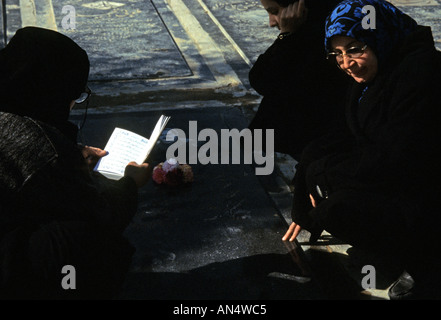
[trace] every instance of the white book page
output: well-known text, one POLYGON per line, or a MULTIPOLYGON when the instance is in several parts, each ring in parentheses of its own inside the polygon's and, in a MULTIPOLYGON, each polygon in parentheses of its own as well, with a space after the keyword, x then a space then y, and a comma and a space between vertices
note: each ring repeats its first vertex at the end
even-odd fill
POLYGON ((149 140, 146 138, 130 131, 119 128, 115 128, 109 140, 104 149, 110 153, 106 157, 101 158, 96 168, 97 171, 110 178, 115 179, 121 178, 124 174, 125 168, 129 162, 134 161, 139 164, 143 163, 145 158, 146 158, 149 146, 149 140), (105 174, 110 172, 110 175, 105 174))
MULTIPOLYGON (((170 118, 170 117, 162 115, 161 116, 156 124, 154 129, 150 137, 147 149, 146 159, 154 147, 158 139, 168 122, 170 118)), ((146 160, 145 158, 144 161, 146 160)))

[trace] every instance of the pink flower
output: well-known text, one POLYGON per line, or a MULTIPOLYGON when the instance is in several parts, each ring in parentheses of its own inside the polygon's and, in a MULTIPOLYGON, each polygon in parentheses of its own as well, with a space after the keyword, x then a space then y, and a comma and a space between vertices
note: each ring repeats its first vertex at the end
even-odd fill
POLYGON ((162 167, 165 172, 169 172, 178 169, 179 165, 178 161, 176 159, 172 158, 170 159, 169 159, 164 162, 162 167))

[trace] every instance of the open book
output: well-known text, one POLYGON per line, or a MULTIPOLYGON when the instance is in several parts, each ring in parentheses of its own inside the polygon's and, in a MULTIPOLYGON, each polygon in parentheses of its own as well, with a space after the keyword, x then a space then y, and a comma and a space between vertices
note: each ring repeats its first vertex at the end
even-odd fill
POLYGON ((129 162, 134 161, 140 164, 146 161, 148 156, 154 147, 160 135, 171 117, 161 115, 149 139, 128 130, 116 127, 113 132, 104 149, 106 151, 108 151, 108 155, 100 159, 94 170, 113 180, 118 180, 124 176, 125 168, 129 162))

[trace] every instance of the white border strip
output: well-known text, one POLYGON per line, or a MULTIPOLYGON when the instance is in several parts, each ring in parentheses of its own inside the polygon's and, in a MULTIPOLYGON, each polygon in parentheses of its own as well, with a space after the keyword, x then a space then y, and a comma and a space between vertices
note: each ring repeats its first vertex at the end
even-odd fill
POLYGON ((251 67, 253 66, 252 62, 251 62, 243 51, 230 35, 213 14, 202 0, 198 0, 199 3, 204 10, 220 30, 225 37, 230 43, 246 63, 251 67))
POLYGON ((242 84, 236 73, 226 61, 221 51, 216 43, 203 28, 182 0, 165 0, 179 21, 181 25, 190 38, 194 43, 218 83, 223 86, 236 86, 242 84))
POLYGON ((19 0, 22 24, 22 27, 31 26, 39 27, 53 30, 58 31, 56 23, 55 16, 52 3, 52 0, 38 0, 37 2, 39 11, 41 14, 37 15, 37 8, 35 0, 19 0))

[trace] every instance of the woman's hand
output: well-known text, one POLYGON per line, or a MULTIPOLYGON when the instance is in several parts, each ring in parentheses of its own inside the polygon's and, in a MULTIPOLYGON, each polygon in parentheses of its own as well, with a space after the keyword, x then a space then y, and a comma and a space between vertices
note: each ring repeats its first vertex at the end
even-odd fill
MULTIPOLYGON (((289 241, 294 241, 300 232, 302 228, 302 227, 294 222, 292 222, 287 231, 281 240, 286 241, 289 237, 289 241)), ((310 199, 313 207, 316 207, 316 203, 315 200, 311 194, 310 195, 310 199)))
POLYGON ((293 222, 292 222, 289 228, 284 236, 283 235, 282 241, 286 241, 289 237, 289 239, 290 242, 294 241, 302 229, 301 226, 293 222))
POLYGON ((84 146, 81 151, 90 171, 92 171, 95 167, 100 158, 101 158, 107 155, 109 153, 104 150, 95 147, 85 146, 84 146))
POLYGON ((143 163, 140 165, 135 162, 131 162, 126 166, 124 176, 127 176, 132 178, 135 182, 138 188, 142 187, 143 186, 148 182, 152 175, 153 168, 147 163, 143 163))
POLYGON ((283 33, 290 32, 290 33, 294 32, 306 21, 307 15, 307 8, 305 7, 304 0, 300 0, 286 7, 281 10, 279 19, 280 23, 279 28, 280 26, 280 32, 283 33))
POLYGON ((311 194, 309 195, 310 197, 311 203, 314 208, 316 207, 316 203, 315 200, 311 194))

